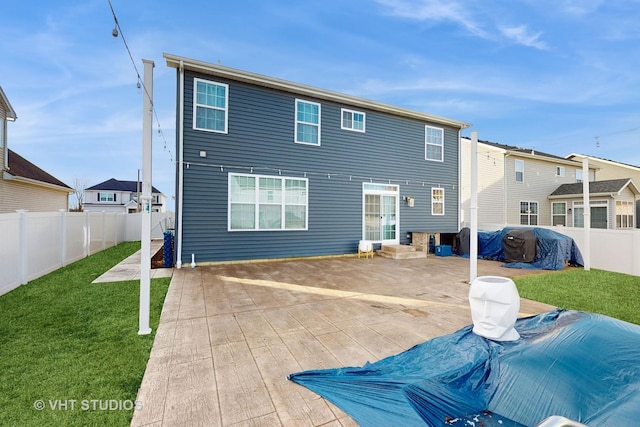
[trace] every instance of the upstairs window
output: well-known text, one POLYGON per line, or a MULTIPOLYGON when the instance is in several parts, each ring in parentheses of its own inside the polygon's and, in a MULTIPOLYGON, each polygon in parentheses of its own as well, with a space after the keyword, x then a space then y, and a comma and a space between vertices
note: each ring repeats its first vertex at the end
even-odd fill
POLYGON ((515 181, 518 182, 524 182, 524 161, 522 160, 515 160, 515 181))
POLYGON ((116 194, 114 193, 109 193, 99 192, 98 195, 98 201, 101 202, 115 202, 116 200, 116 194))
POLYGON ((313 145, 320 145, 320 122, 321 106, 317 103, 296 99, 295 118, 295 142, 297 143, 313 145))
POLYGON ((194 81, 194 98, 193 129, 222 133, 227 133, 228 115, 228 85, 195 78, 194 81))
POLYGON ((365 132, 365 113, 346 109, 342 108, 341 113, 342 117, 341 128, 345 130, 350 130, 360 132, 365 132))
POLYGON ((442 161, 444 160, 444 131, 442 128, 438 128, 429 126, 425 126, 425 160, 442 161))
POLYGON ((563 166, 556 166, 556 176, 559 177, 564 177, 565 175, 565 167, 563 166))
POLYGON ((431 188, 431 207, 432 215, 444 215, 445 198, 444 192, 444 188, 431 188))
POLYGON ((583 181, 583 170, 581 169, 576 169, 576 175, 575 173, 576 179, 576 183, 582 183, 583 181))

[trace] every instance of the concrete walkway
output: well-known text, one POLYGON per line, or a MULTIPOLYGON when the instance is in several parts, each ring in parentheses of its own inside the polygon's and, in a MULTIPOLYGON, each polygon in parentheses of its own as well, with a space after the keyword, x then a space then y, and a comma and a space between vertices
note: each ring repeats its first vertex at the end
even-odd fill
MULTIPOLYGON (((132 426, 356 426, 355 422, 335 406, 305 388, 287 380, 287 374, 303 370, 362 365, 400 352, 434 337, 453 332, 471 323, 468 299, 469 260, 456 257, 436 257, 431 255, 426 259, 411 260, 341 258, 222 265, 175 270, 166 298, 151 354, 137 398, 140 407, 134 413, 132 426)), ((478 275, 510 276, 540 272, 501 268, 498 262, 478 260, 478 275)), ((522 299, 521 315, 546 312, 554 307, 522 299)))
MULTIPOLYGON (((127 258, 117 265, 94 280, 92 283, 98 283, 113 282, 135 280, 140 280, 141 251, 138 251, 127 258)), ((151 269, 150 274, 150 279, 166 277, 171 277, 173 273, 173 268, 161 268, 159 269, 151 269)), ((162 240, 151 240, 151 255, 155 254, 162 248, 163 242, 162 240)))

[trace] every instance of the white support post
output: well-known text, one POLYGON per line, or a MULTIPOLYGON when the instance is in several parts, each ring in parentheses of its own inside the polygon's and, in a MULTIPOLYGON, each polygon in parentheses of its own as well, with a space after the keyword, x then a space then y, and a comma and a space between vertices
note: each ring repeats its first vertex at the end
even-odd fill
POLYGON ((61 221, 60 219, 60 235, 61 239, 60 258, 60 263, 62 267, 66 266, 66 255, 67 233, 67 217, 65 209, 59 209, 61 221))
POLYGON ((26 277, 27 265, 27 241, 26 210, 19 210, 15 211, 19 214, 19 271, 20 284, 23 285, 27 283, 26 277))
POLYGON ((591 250, 590 241, 591 230, 590 221, 590 205, 589 182, 589 177, 588 160, 585 156, 582 163, 583 179, 583 194, 584 238, 585 245, 582 252, 584 264, 584 271, 590 271, 590 248, 591 250))
POLYGON ((150 280, 151 258, 151 220, 152 154, 152 130, 153 108, 153 75, 154 61, 142 59, 144 66, 143 103, 143 130, 142 153, 142 193, 141 200, 142 204, 141 251, 140 282, 139 335, 146 335, 151 333, 150 322, 150 280))
POLYGON ((470 274, 469 283, 472 283, 477 277, 478 240, 478 228, 477 224, 478 220, 477 183, 477 155, 478 133, 477 131, 472 131, 471 134, 470 171, 471 183, 470 214, 471 216, 470 221, 471 225, 470 230, 470 274))

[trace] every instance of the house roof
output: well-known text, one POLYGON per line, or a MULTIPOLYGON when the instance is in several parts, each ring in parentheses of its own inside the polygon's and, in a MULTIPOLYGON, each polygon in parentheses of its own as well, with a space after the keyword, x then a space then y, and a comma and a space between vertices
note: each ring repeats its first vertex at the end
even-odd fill
MULTIPOLYGON (((84 190, 93 190, 116 191, 129 192, 134 193, 138 191, 139 185, 141 186, 141 181, 121 181, 111 177, 111 179, 87 188, 84 190)), ((161 193, 159 190, 152 186, 152 193, 161 193)))
POLYGON ((625 167, 637 170, 640 170, 640 166, 633 165, 617 161, 604 158, 576 153, 572 153, 566 156, 567 159, 572 159, 576 157, 591 159, 611 163, 616 165, 625 167))
MULTIPOLYGON (((507 152, 525 155, 528 157, 531 156, 538 156, 547 157, 556 161, 561 161, 565 163, 568 161, 572 163, 578 163, 572 160, 565 157, 555 155, 540 151, 530 148, 526 148, 481 140, 477 142, 487 145, 503 150, 507 152)), ((468 140, 468 137, 461 137, 468 140)))
POLYGON ((12 150, 8 149, 8 172, 12 178, 20 178, 61 187, 67 190, 73 190, 69 186, 64 183, 43 170, 16 153, 12 150))
MULTIPOLYGON (((634 194, 639 194, 639 191, 630 178, 624 178, 620 179, 616 179, 599 181, 593 181, 589 182, 589 195, 607 195, 619 193, 621 191, 628 185, 634 194)), ((583 183, 573 183, 569 184, 561 184, 555 191, 551 193, 549 197, 574 196, 583 194, 583 183)))
POLYGON ((0 102, 5 105, 6 113, 6 119, 9 120, 14 121, 18 118, 3 90, 1 86, 0 87, 0 102))
POLYGON ((438 116, 393 106, 386 104, 353 96, 266 76, 241 70, 164 53, 163 55, 167 62, 167 66, 178 69, 183 69, 237 81, 312 97, 325 100, 343 103, 353 106, 416 119, 461 129, 469 128, 470 124, 438 116))

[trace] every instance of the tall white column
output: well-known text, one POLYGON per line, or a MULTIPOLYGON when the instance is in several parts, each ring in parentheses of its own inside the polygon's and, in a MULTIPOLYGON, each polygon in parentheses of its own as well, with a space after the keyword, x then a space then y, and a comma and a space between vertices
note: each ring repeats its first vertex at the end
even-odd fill
POLYGON ((590 205, 589 182, 589 177, 588 160, 585 156, 582 163, 583 179, 583 202, 584 210, 583 208, 584 222, 584 241, 585 243, 582 252, 584 264, 584 271, 590 271, 590 227, 590 205))
POLYGON ((141 250, 140 285, 139 335, 151 334, 150 321, 150 280, 151 258, 151 238, 152 164, 152 130, 153 108, 153 75, 154 61, 143 60, 144 68, 143 113, 142 169, 142 192, 141 201, 142 205, 141 230, 141 250))
POLYGON ((470 209, 470 221, 471 225, 470 230, 470 274, 469 283, 472 283, 477 277, 478 240, 478 213, 477 190, 477 168, 478 164, 477 157, 478 131, 471 131, 470 165, 471 188, 470 209))

